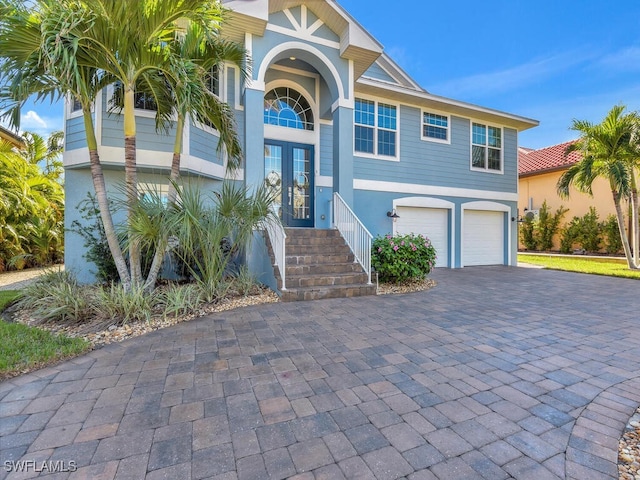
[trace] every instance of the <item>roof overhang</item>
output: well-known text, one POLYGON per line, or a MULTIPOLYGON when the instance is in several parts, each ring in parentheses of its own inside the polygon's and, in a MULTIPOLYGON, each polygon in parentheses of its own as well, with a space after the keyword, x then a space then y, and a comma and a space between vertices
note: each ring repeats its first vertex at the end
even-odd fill
POLYGON ((354 73, 356 78, 363 74, 383 52, 383 46, 373 37, 345 10, 333 0, 316 0, 312 1, 294 0, 226 0, 222 3, 228 10, 225 16, 223 34, 232 40, 239 42, 245 41, 245 33, 263 36, 269 19, 269 14, 289 8, 293 8, 304 4, 333 31, 340 36, 340 53, 343 58, 354 61, 354 73))
POLYGON ((356 81, 355 91, 359 93, 384 97, 398 102, 447 112, 458 116, 480 120, 501 125, 523 131, 539 125, 539 121, 532 119, 459 101, 431 94, 425 91, 419 91, 367 78, 361 78, 356 81))
POLYGON ((0 139, 4 140, 10 143, 16 147, 21 149, 25 147, 24 139, 20 136, 1 126, 0 127, 0 139))

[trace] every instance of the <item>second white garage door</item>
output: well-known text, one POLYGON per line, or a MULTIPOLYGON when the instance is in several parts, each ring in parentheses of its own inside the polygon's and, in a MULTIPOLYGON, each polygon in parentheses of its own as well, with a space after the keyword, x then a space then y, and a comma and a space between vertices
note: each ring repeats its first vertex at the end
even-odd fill
POLYGON ((421 234, 429 238, 437 253, 436 267, 448 267, 449 245, 448 221, 449 211, 445 209, 417 207, 398 207, 395 212, 401 217, 396 220, 395 228, 395 232, 399 234, 421 234))
POLYGON ((504 264, 504 213, 502 212, 475 210, 465 210, 463 216, 463 250, 462 254, 463 266, 488 265, 504 264))

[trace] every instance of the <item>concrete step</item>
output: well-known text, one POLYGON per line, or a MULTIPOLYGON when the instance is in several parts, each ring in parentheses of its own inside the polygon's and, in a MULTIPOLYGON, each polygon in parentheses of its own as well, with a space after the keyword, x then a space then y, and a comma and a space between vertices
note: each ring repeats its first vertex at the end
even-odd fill
POLYGON ((362 284, 366 284, 368 279, 366 273, 348 273, 344 274, 317 275, 297 275, 291 276, 287 275, 286 280, 286 284, 287 288, 311 287, 347 285, 362 284))
POLYGON ((292 245, 287 244, 285 248, 285 255, 288 256, 311 255, 342 255, 351 253, 351 248, 342 241, 341 239, 339 244, 336 238, 332 243, 328 244, 315 245, 303 244, 292 245))
POLYGON ((371 285, 353 284, 353 285, 310 287, 293 288, 282 291, 282 301, 286 302, 295 301, 304 301, 333 298, 348 298, 376 294, 376 285, 371 285))
POLYGON ((298 275, 315 275, 330 274, 353 273, 362 273, 362 268, 358 263, 352 262, 347 263, 312 264, 292 265, 287 265, 286 272, 287 277, 298 275))
POLYGON ((321 254, 299 255, 286 255, 286 266, 293 265, 301 265, 322 264, 345 263, 353 262, 354 258, 353 254, 349 253, 348 254, 328 255, 321 254))

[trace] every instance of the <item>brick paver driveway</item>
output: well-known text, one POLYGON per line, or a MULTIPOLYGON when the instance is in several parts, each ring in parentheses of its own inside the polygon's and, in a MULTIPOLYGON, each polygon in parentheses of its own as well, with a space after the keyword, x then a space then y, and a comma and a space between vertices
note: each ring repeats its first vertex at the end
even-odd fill
POLYGON ((640 401, 640 281, 506 267, 478 267, 434 272, 439 285, 431 291, 409 295, 259 306, 210 316, 103 349, 58 366, 0 384, 2 478, 23 459, 21 478, 36 474, 36 470, 66 470, 54 478, 216 478, 233 479, 297 478, 522 479, 572 478, 587 479, 617 478, 617 443, 626 422, 640 401))

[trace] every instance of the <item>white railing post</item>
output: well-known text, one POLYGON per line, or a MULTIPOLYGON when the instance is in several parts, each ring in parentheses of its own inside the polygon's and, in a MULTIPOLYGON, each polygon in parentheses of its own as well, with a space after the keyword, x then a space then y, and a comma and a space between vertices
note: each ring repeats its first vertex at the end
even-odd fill
POLYGON ((371 245, 373 237, 351 209, 337 192, 333 193, 333 217, 334 225, 341 234, 351 249, 357 262, 359 263, 367 274, 368 280, 368 284, 371 284, 371 245))
POLYGON ((272 220, 264 223, 264 226, 269 238, 274 255, 275 263, 279 270, 281 279, 281 289, 282 291, 286 290, 286 281, 285 277, 286 273, 285 257, 285 245, 287 236, 283 226, 279 221, 272 220))

